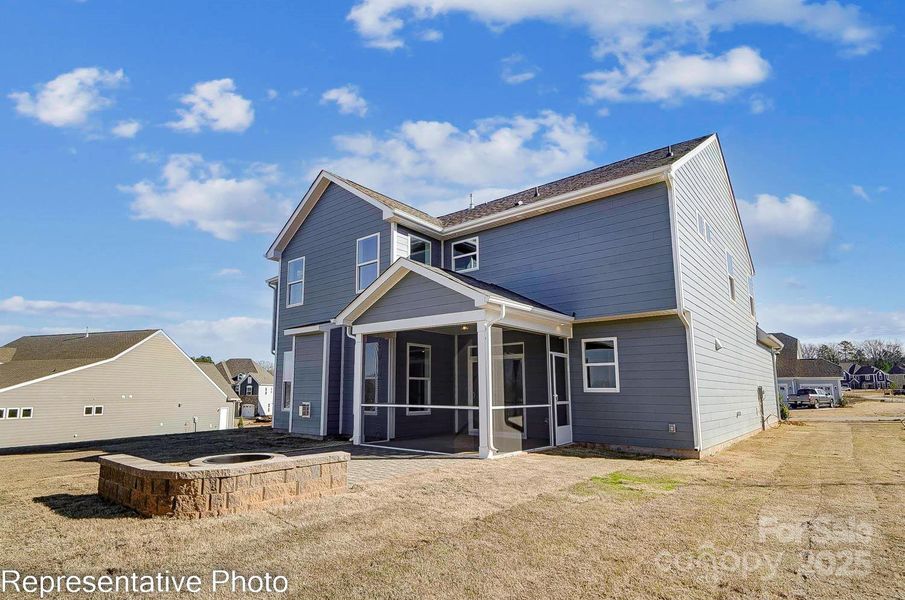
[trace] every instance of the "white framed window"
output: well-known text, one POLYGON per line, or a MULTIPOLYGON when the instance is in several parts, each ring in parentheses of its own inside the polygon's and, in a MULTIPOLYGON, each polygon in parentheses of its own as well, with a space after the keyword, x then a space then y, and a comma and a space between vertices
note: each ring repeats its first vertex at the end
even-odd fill
POLYGON ((24 407, 22 408, 21 409, 20 418, 23 419, 28 419, 32 418, 33 412, 33 408, 31 407, 24 407))
POLYGON ((86 416, 91 416, 93 415, 94 407, 92 406, 85 406, 83 410, 83 415, 86 416))
POLYGON ((708 221, 706 224, 706 231, 705 238, 708 243, 712 243, 714 238, 714 234, 713 229, 709 223, 708 221))
POLYGON ((619 392, 620 388, 619 379, 618 356, 617 338, 612 337, 608 338, 582 339, 582 358, 583 386, 585 392, 602 393, 610 393, 619 392))
POLYGON ((302 418, 311 418, 311 402, 301 402, 299 408, 299 416, 302 418))
POLYGON ((104 407, 102 406, 95 406, 94 409, 94 415, 97 416, 103 415, 104 411, 104 407))
POLYGON ((752 276, 749 276, 748 281, 749 305, 750 312, 751 316, 756 318, 756 307, 754 287, 754 281, 752 276))
POLYGON ((380 234, 376 233, 356 240, 356 293, 361 292, 379 276, 379 246, 380 234))
POLYGON ((413 261, 428 265, 431 265, 431 259, 432 245, 430 241, 411 234, 409 236, 409 258, 413 261))
POLYGON ((479 269, 479 237, 475 237, 453 242, 451 247, 452 253, 452 263, 453 271, 458 272, 467 272, 479 269))
POLYGON ((737 292, 737 288, 733 255, 727 250, 726 253, 726 263, 729 282, 729 291, 731 300, 736 302, 737 292))
POLYGON ((0 408, 0 420, 4 420, 6 417, 6 409, 4 408, 0 408))
POLYGON ((284 381, 283 384, 282 390, 281 409, 284 411, 289 411, 291 407, 292 389, 292 383, 289 381, 284 381))
POLYGON ((697 210, 697 218, 698 232, 701 238, 707 240, 707 222, 705 218, 701 212, 697 210))
POLYGON ((431 346, 413 343, 407 343, 407 379, 406 402, 409 406, 405 409, 407 415, 423 415, 430 414, 431 384, 431 346))
POLYGON ((6 419, 10 420, 11 419, 18 419, 19 417, 19 409, 17 408, 7 408, 6 411, 6 419))
POLYGON ((251 384, 247 384, 245 388, 245 395, 252 395, 253 393, 253 385, 251 384))
MULTIPOLYGON (((378 342, 366 342, 364 349, 364 373, 363 404, 377 404, 378 400, 378 382, 379 346, 378 342)), ((377 414, 379 409, 375 406, 368 407, 366 406, 363 410, 365 414, 377 414)))
POLYGON ((304 293, 305 279, 306 257, 301 257, 287 262, 287 307, 299 306, 304 304, 304 293))

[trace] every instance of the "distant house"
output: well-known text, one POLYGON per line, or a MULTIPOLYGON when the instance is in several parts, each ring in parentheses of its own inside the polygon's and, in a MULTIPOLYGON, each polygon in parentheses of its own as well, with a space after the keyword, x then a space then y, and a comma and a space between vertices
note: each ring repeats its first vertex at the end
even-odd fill
POLYGON ((852 364, 844 373, 844 383, 854 389, 887 389, 890 384, 890 375, 878 368, 870 365, 866 365, 852 364))
POLYGON ((10 448, 232 428, 231 410, 225 392, 160 329, 22 337, 0 348, 0 448, 10 448))
POLYGON ((241 398, 243 405, 247 405, 251 408, 243 409, 242 417, 264 416, 271 416, 273 412, 273 394, 274 380, 273 375, 251 358, 232 358, 217 363, 216 367, 230 383, 235 391, 241 398))
POLYGON ((833 397, 835 402, 840 402, 844 375, 842 368, 834 363, 823 359, 807 359, 801 358, 801 347, 798 339, 783 333, 778 332, 771 334, 785 344, 776 361, 778 387, 783 400, 787 400, 790 395, 794 395, 803 388, 821 389, 833 397))
POLYGON ((905 363, 897 363, 888 371, 890 386, 895 389, 901 389, 905 388, 905 363))

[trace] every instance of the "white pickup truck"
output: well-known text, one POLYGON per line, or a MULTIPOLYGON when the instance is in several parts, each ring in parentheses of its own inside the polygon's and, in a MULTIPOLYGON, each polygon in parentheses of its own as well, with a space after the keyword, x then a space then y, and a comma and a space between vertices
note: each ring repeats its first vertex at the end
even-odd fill
POLYGON ((811 388, 800 388, 796 394, 789 397, 788 402, 789 406, 793 408, 809 407, 814 408, 820 408, 821 406, 832 407, 835 399, 824 391, 811 388))

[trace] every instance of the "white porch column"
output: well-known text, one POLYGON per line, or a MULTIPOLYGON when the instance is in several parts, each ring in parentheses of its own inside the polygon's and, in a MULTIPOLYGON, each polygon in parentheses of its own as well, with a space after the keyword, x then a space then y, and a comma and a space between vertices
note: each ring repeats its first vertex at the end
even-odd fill
POLYGON ((357 445, 362 443, 362 433, 361 408, 363 393, 363 369, 364 349, 363 334, 355 334, 354 363, 353 400, 353 444, 357 445))
POLYGON ((489 458, 493 456, 492 413, 491 407, 492 401, 491 339, 490 330, 491 325, 486 321, 481 321, 477 324, 478 384, 479 418, 479 458, 489 458))

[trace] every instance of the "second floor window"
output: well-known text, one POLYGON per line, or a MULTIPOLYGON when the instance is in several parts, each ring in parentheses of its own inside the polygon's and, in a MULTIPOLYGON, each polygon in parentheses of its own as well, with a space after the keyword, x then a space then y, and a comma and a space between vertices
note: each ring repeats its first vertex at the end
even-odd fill
POLYGON ((409 258, 413 261, 428 265, 431 265, 431 242, 413 235, 410 235, 409 252, 409 258))
POLYGON ((452 262, 453 270, 457 272, 465 272, 477 270, 479 267, 478 237, 457 241, 452 244, 452 262))
POLYGON ((356 292, 360 292, 373 282, 379 275, 379 233, 356 240, 357 241, 356 254, 356 292))
POLYGON ((756 306, 755 299, 754 284, 753 277, 749 277, 748 280, 749 302, 751 316, 756 318, 756 306))
POLYGON ((727 270, 729 281, 729 285, 730 297, 732 301, 736 301, 736 279, 734 265, 734 259, 731 253, 727 251, 726 256, 727 266, 727 270))
POLYGON ((287 306, 295 306, 304 304, 305 257, 290 260, 287 265, 287 306))

